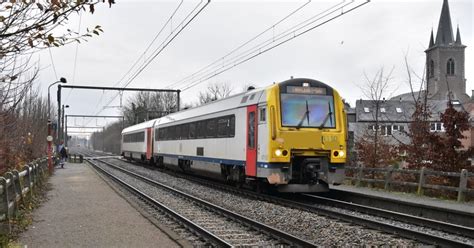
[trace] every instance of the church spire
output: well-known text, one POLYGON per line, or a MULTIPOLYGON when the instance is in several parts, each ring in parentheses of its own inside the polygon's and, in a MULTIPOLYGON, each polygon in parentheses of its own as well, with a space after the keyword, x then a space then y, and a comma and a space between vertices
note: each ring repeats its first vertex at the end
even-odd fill
POLYGON ((449 9, 448 0, 444 0, 443 4, 440 18, 436 37, 436 45, 448 45, 453 43, 454 42, 453 33, 449 9))
POLYGON ((433 34, 433 30, 432 28, 431 33, 429 45, 428 49, 429 48, 430 48, 434 46, 434 39, 433 34))
POLYGON ((459 26, 457 26, 457 31, 455 44, 458 45, 462 45, 460 33, 459 28, 459 26))

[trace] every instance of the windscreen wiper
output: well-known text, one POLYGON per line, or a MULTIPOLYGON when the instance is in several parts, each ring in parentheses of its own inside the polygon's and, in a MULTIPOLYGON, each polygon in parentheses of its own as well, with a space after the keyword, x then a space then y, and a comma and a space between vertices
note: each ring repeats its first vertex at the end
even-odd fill
POLYGON ((323 128, 325 124, 328 120, 329 118, 331 126, 333 125, 332 118, 329 117, 332 117, 332 113, 333 114, 331 110, 330 102, 328 102, 328 112, 325 118, 322 123, 319 127, 321 129, 323 128))
POLYGON ((299 123, 298 122, 297 129, 299 129, 301 127, 305 119, 306 116, 306 119, 309 126, 309 116, 310 112, 308 106, 308 102, 306 99, 306 111, 303 116, 299 123))

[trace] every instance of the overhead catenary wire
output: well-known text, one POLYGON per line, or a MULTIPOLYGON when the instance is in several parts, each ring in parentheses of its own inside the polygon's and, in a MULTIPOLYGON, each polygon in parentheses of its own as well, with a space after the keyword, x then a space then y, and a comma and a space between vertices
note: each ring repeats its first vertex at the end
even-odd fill
MULTIPOLYGON (((71 81, 73 85, 75 82, 76 72, 77 66, 77 62, 79 46, 79 43, 77 43, 76 46, 74 58, 73 72, 72 81, 71 81)), ((76 32, 80 33, 81 31, 82 13, 81 11, 79 14, 78 29, 78 31, 76 32)), ((66 97, 65 101, 63 102, 66 102, 69 98, 73 90, 74 89, 71 89, 66 97)))
POLYGON ((120 84, 133 69, 144 56, 145 56, 149 49, 150 49, 157 39, 165 29, 167 25, 171 22, 172 18, 176 15, 177 11, 181 8, 183 1, 184 0, 181 0, 177 7, 174 10, 168 19, 164 24, 159 31, 154 37, 147 47, 144 51, 136 60, 130 68, 116 84, 113 85, 116 86, 120 84))
MULTIPOLYGON (((176 7, 167 20, 162 26, 161 28, 151 41, 146 48, 141 54, 135 61, 129 69, 122 77, 121 79, 114 84, 114 86, 120 85, 122 82, 136 66, 143 57, 145 56, 149 49, 150 49, 161 34, 168 24, 176 14, 179 9, 181 8, 183 1, 184 0, 181 0, 177 7, 176 7)), ((100 104, 101 104, 104 97, 104 94, 102 94, 100 99, 95 108, 98 108, 100 104)), ((112 102, 110 101, 109 103, 105 104, 103 109, 102 110, 106 108, 106 106, 110 104, 112 102)), ((118 96, 116 95, 112 96, 112 101, 118 96)))
MULTIPOLYGON (((206 4, 199 9, 197 8, 202 4, 203 0, 201 0, 196 6, 183 20, 174 30, 178 30, 173 36, 173 30, 172 32, 158 48, 153 51, 153 55, 149 57, 147 61, 143 63, 143 64, 134 74, 124 85, 123 87, 126 88, 140 73, 144 71, 149 64, 173 41, 198 15, 209 5, 210 1, 211 0, 207 0, 206 4), (166 40, 171 36, 171 37, 167 42, 166 40), (196 8, 198 10, 196 13, 196 8)), ((104 107, 99 110, 95 115, 100 114, 104 110, 106 106, 113 102, 113 100, 120 94, 115 94, 108 102, 104 107)))
POLYGON ((198 77, 187 81, 188 83, 181 89, 184 91, 225 72, 264 53, 269 51, 281 45, 306 33, 322 25, 354 10, 370 2, 369 0, 368 0, 355 6, 353 6, 344 12, 344 8, 352 4, 356 1, 353 0, 348 3, 342 2, 333 6, 302 22, 279 34, 276 38, 274 37, 263 42, 225 61, 223 65, 211 70, 207 70, 198 77), (328 19, 314 25, 315 22, 319 21, 328 16, 330 17, 328 19), (331 14, 335 14, 333 17, 331 14))
POLYGON ((167 88, 171 88, 180 85, 180 83, 184 82, 189 79, 220 62, 228 56, 234 53, 248 44, 260 37, 266 33, 271 30, 274 30, 274 28, 283 22, 308 5, 311 1, 312 0, 308 0, 307 2, 300 6, 278 21, 255 36, 251 38, 242 44, 238 46, 223 56, 192 74, 172 84, 167 86, 167 88))

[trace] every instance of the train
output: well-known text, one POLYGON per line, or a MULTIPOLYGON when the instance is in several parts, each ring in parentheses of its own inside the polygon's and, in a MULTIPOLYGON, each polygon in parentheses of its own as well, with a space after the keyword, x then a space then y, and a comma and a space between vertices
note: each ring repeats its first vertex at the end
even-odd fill
POLYGON ((257 188, 263 187, 291 193, 308 192, 329 192, 329 185, 340 185, 344 178, 344 168, 347 158, 347 123, 343 100, 335 89, 324 83, 313 79, 295 78, 257 89, 251 88, 245 92, 199 106, 170 114, 163 117, 125 128, 122 132, 121 153, 125 159, 144 162, 181 172, 214 178, 238 185, 246 185, 257 188))

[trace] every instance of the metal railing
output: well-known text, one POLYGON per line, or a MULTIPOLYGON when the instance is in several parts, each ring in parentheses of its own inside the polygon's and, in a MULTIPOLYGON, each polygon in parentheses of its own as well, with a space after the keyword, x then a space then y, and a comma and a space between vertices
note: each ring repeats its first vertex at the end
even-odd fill
POLYGON ((474 180, 474 173, 470 172, 463 168, 460 172, 452 172, 434 171, 423 167, 419 170, 395 169, 391 166, 383 168, 353 167, 346 167, 346 178, 352 182, 355 181, 355 186, 360 186, 364 183, 372 184, 376 183, 383 184, 383 188, 389 191, 393 190, 393 186, 406 186, 416 188, 417 195, 422 195, 425 193, 425 189, 430 189, 432 190, 457 192, 457 201, 461 202, 465 201, 467 195, 474 195, 474 188, 468 188, 468 180, 474 180), (430 176, 435 176, 449 178, 459 178, 459 183, 457 186, 453 186, 438 184, 429 184, 426 179, 430 176), (398 176, 396 180, 394 177, 395 174, 401 175, 408 174, 417 180, 405 181, 401 180, 404 176, 398 176), (367 172, 371 175, 371 178, 366 177, 367 172))
POLYGON ((5 234, 10 233, 11 229, 10 224, 10 220, 18 214, 19 207, 32 199, 34 189, 45 182, 45 176, 48 174, 47 159, 43 158, 34 161, 24 166, 20 172, 16 170, 5 173, 4 177, 0 177, 0 234, 5 234))

